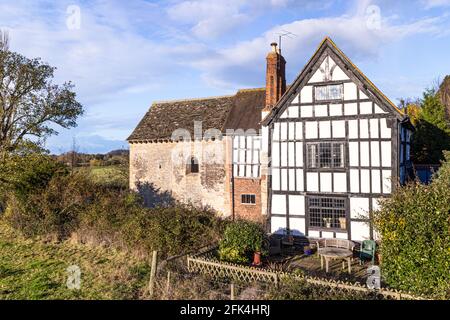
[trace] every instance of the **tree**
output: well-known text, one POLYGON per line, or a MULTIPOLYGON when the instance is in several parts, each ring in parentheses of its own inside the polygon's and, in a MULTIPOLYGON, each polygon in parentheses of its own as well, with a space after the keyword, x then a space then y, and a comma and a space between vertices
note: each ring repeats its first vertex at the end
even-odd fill
POLYGON ((412 144, 412 159, 414 163, 429 164, 435 164, 442 160, 443 160, 443 150, 450 150, 450 122, 446 115, 446 109, 440 100, 434 89, 429 89, 424 92, 423 97, 420 102, 420 111, 415 110, 417 118, 415 119, 416 131, 413 136, 412 144))
POLYGON ((42 62, 40 58, 29 59, 20 54, 9 50, 8 42, 8 35, 0 30, 0 155, 6 152, 15 152, 24 148, 40 146, 47 137, 58 132, 53 128, 58 125, 64 128, 75 127, 77 118, 83 114, 83 106, 77 101, 73 85, 70 81, 58 86, 52 82, 56 68, 42 62))

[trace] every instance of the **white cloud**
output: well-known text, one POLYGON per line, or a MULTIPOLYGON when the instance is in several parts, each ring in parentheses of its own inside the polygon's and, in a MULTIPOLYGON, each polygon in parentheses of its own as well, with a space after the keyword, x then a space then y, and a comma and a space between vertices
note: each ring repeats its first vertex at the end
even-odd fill
POLYGON ((426 9, 434 8, 437 7, 450 6, 450 0, 422 0, 421 2, 423 3, 426 9))

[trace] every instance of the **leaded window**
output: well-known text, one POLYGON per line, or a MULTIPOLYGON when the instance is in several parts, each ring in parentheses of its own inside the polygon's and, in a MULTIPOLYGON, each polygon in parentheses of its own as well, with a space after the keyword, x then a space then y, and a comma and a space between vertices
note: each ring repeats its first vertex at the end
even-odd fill
POLYGON ((307 143, 307 162, 309 168, 344 168, 344 142, 320 142, 318 143, 307 143))
POLYGON ((343 85, 341 84, 336 84, 332 85, 329 85, 315 86, 315 100, 318 101, 338 100, 342 100, 343 98, 343 85))
POLYGON ((313 197, 312 197, 308 197, 309 221, 309 226, 313 228, 337 229, 341 229, 345 230, 347 228, 346 223, 346 199, 342 198, 313 197))
POLYGON ((244 204, 256 204, 256 195, 254 194, 242 194, 241 197, 241 203, 244 204))

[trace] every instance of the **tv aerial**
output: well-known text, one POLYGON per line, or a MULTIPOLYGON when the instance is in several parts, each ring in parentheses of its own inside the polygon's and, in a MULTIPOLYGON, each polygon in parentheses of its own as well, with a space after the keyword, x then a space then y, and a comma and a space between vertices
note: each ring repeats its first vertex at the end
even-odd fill
POLYGON ((297 37, 297 35, 289 31, 283 29, 281 32, 275 33, 278 35, 279 39, 279 49, 281 53, 282 41, 283 37, 288 37, 286 38, 292 39, 296 37, 297 37))

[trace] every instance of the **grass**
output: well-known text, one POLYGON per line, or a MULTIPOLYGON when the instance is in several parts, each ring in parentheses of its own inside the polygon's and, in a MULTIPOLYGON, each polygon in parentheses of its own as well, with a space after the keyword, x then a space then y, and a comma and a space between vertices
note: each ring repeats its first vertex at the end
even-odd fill
POLYGON ((127 187, 129 182, 128 179, 128 168, 123 166, 115 165, 110 166, 104 166, 86 167, 82 167, 78 170, 86 170, 91 176, 93 181, 100 184, 120 186, 127 187))
POLYGON ((149 275, 149 267, 147 263, 123 252, 102 248, 71 244, 67 242, 56 244, 27 240, 23 238, 7 226, 0 219, 0 299, 123 299, 138 299, 144 297, 149 275), (77 290, 68 289, 66 284, 68 275, 66 269, 73 264, 81 268, 81 288, 77 290))

